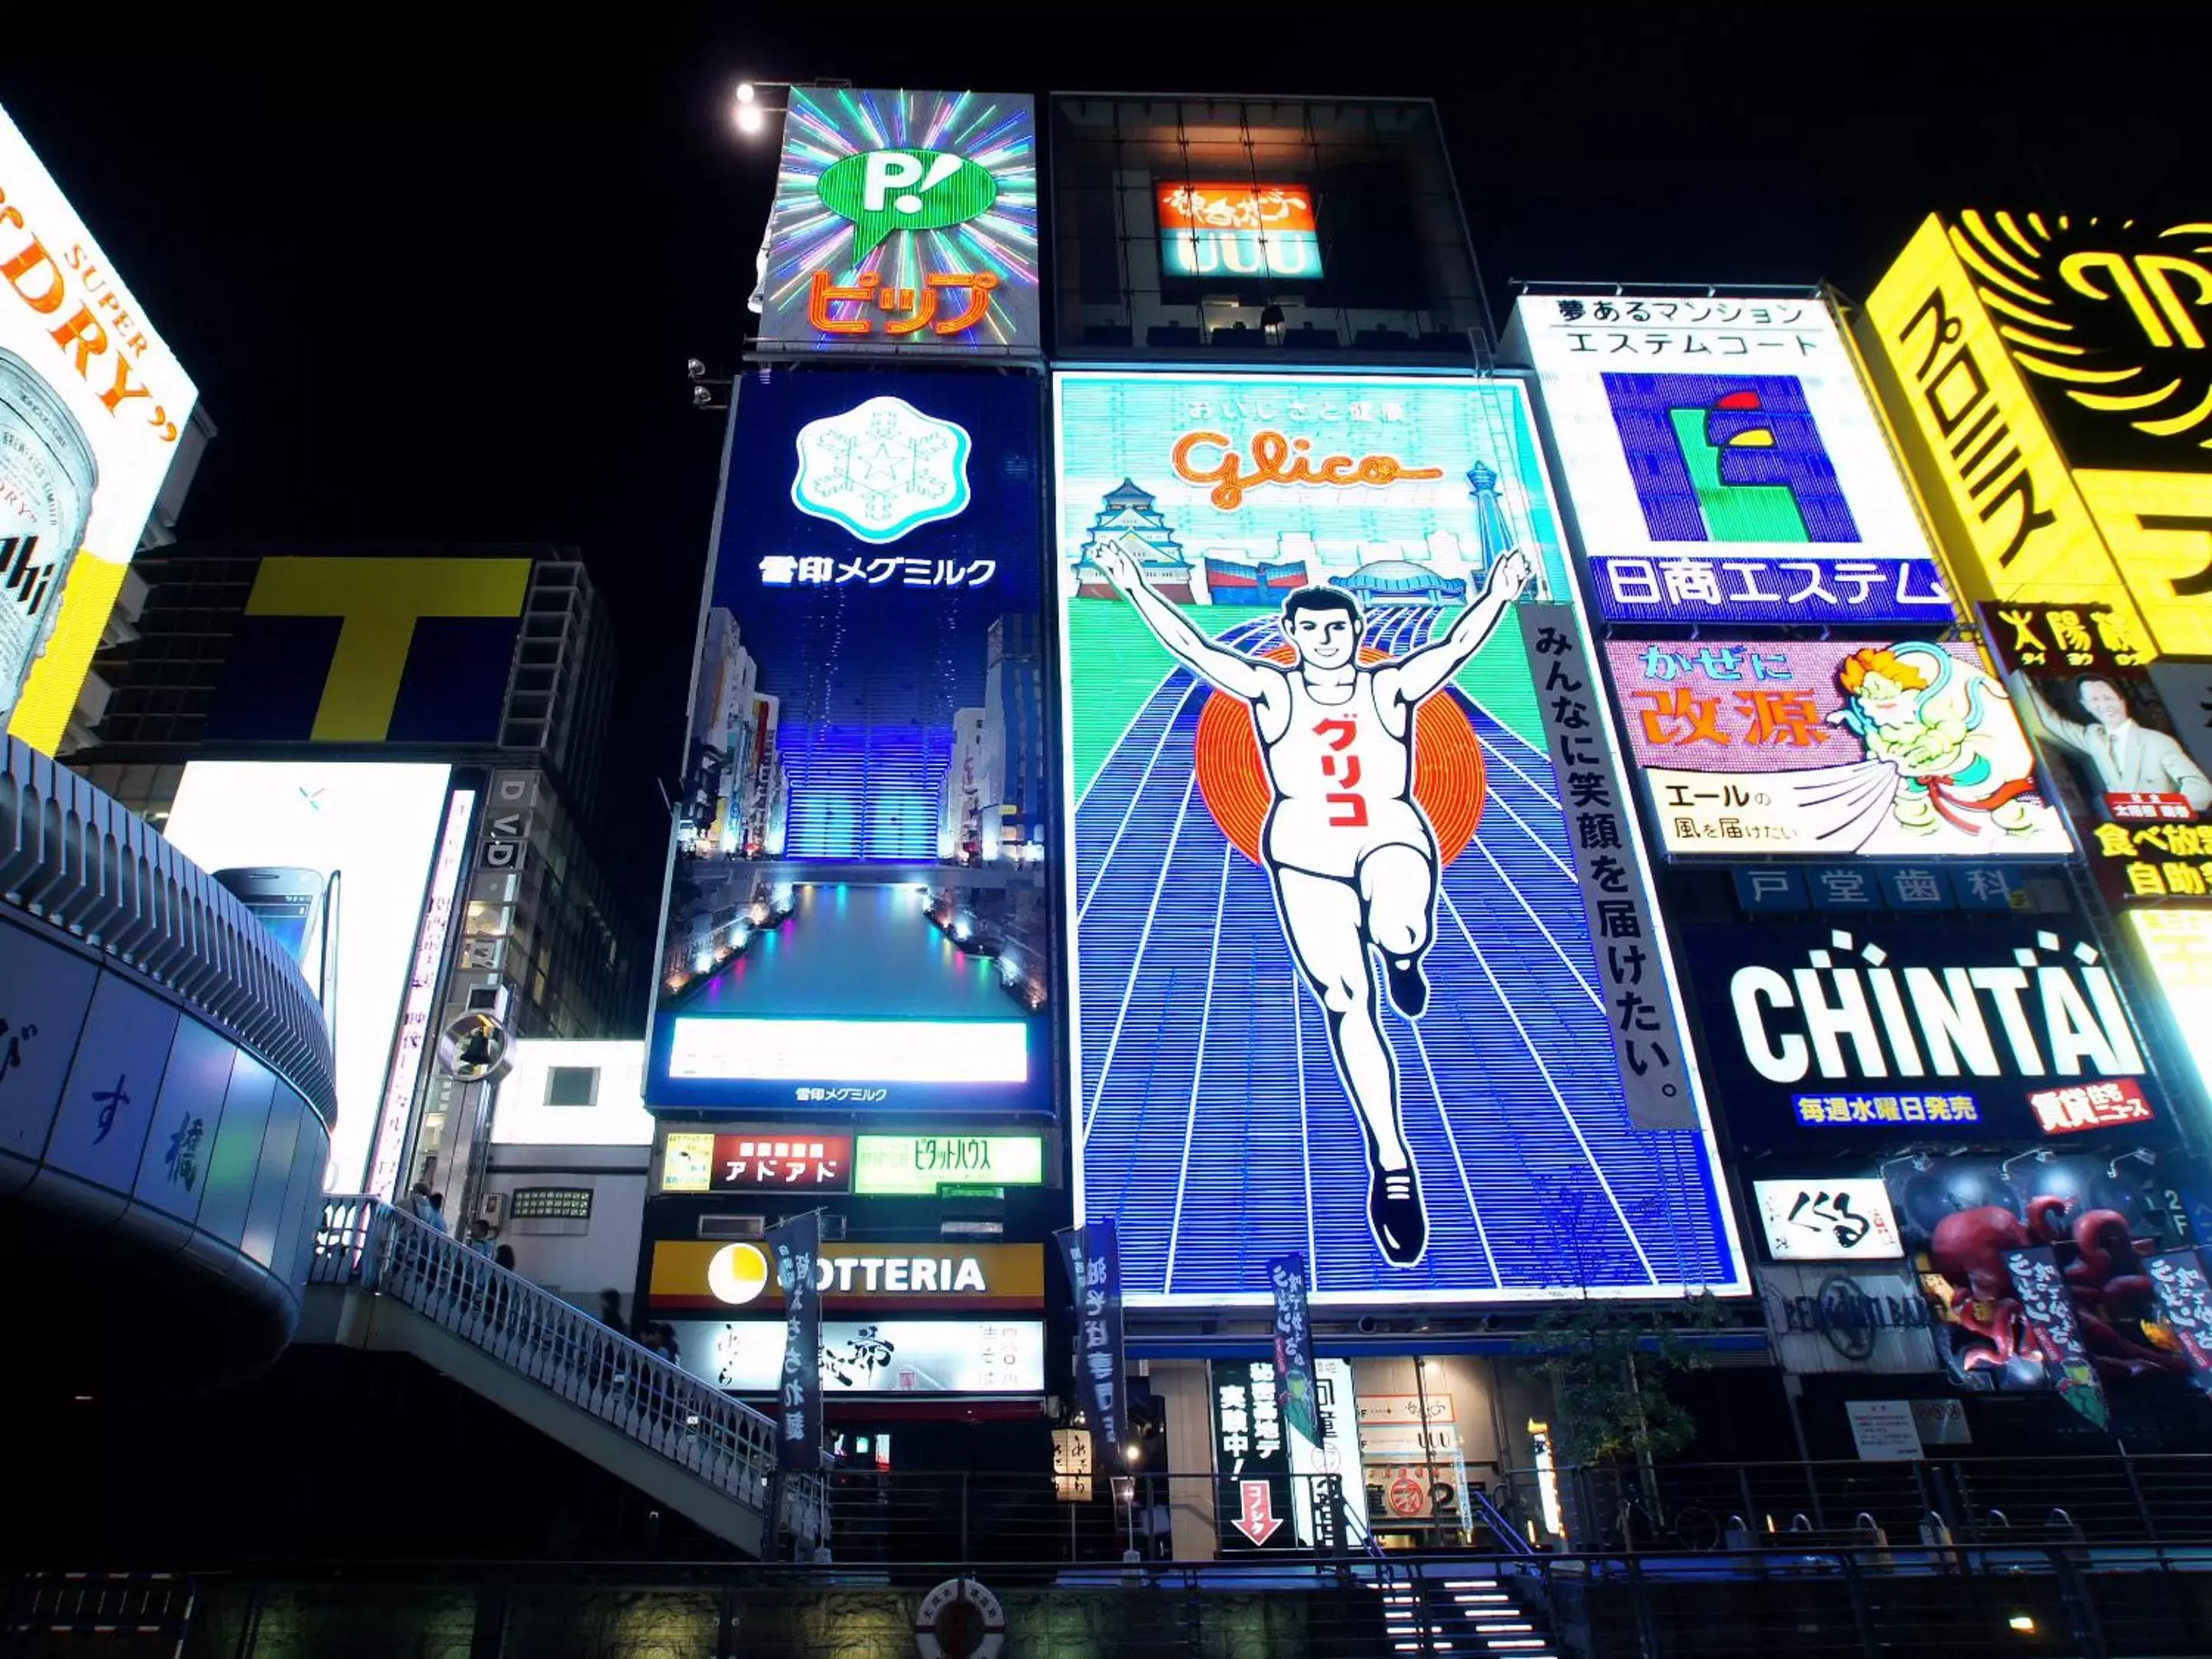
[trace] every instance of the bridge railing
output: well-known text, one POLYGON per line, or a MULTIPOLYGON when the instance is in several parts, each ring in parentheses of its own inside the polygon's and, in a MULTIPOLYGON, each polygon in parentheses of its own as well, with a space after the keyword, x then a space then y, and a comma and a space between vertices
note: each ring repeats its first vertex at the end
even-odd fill
POLYGON ((559 1297, 405 1212, 365 1195, 327 1197, 308 1282, 353 1286, 397 1300, 441 1328, 748 1508, 765 1513, 781 1489, 786 1522, 801 1538, 820 1536, 819 1486, 804 1476, 775 1481, 776 1441, 771 1419, 611 1328, 559 1297))

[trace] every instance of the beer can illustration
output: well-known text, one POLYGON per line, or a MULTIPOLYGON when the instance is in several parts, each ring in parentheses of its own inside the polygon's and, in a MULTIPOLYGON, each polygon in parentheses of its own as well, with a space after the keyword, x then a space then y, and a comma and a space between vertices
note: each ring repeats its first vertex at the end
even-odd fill
POLYGON ((21 356, 0 348, 0 727, 4 727, 59 613, 64 584, 86 531, 97 479, 94 455, 81 426, 56 392, 21 356))

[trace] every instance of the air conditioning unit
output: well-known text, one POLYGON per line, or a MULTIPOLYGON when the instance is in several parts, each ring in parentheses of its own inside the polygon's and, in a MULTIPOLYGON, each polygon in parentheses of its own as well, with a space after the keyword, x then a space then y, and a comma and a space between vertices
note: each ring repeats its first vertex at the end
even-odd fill
POLYGON ((766 1216, 755 1214, 708 1214, 699 1217, 697 1224, 697 1237, 702 1239, 719 1240, 757 1239, 764 1236, 767 1224, 766 1216))

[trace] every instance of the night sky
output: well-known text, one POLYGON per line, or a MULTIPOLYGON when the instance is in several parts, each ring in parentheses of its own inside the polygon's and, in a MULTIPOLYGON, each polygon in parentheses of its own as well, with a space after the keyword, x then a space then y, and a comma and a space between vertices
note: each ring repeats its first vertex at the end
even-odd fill
POLYGON ((1927 6, 1826 9, 1820 33, 1776 19, 1814 17, 1811 7, 1480 8, 1480 29, 1452 36, 1411 9, 912 8, 886 28, 881 7, 664 4, 594 13, 573 33, 551 21, 577 13, 517 9, 507 30, 451 21, 464 8, 356 9, 330 46, 332 11, 250 30, 195 9, 112 39, 76 9, 0 25, 0 95, 191 374, 219 428, 180 526, 188 539, 546 540, 580 546, 617 619, 623 672, 601 838, 647 928, 656 908, 665 823, 653 780, 678 772, 688 667, 713 502, 720 419, 690 409, 684 359, 735 363, 774 171, 773 143, 737 136, 726 113, 738 79, 842 77, 862 86, 1427 95, 1437 98, 1492 309, 1502 316, 1516 278, 1834 283, 1860 295, 1929 209, 1972 204, 2174 220, 2212 212, 2196 143, 2209 28, 2185 8, 2154 8, 2119 40, 2075 33, 2131 13, 2019 9, 1966 29, 1927 6))

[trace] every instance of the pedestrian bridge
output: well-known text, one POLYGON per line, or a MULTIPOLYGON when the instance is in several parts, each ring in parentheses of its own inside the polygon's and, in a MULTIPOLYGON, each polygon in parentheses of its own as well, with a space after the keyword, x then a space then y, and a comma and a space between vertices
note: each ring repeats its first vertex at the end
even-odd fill
POLYGON ((819 1480, 775 1475, 776 1443, 770 1419, 412 1216, 367 1196, 325 1198, 296 1340, 410 1354, 747 1553, 772 1556, 784 1532, 807 1545, 821 1534, 819 1480))

